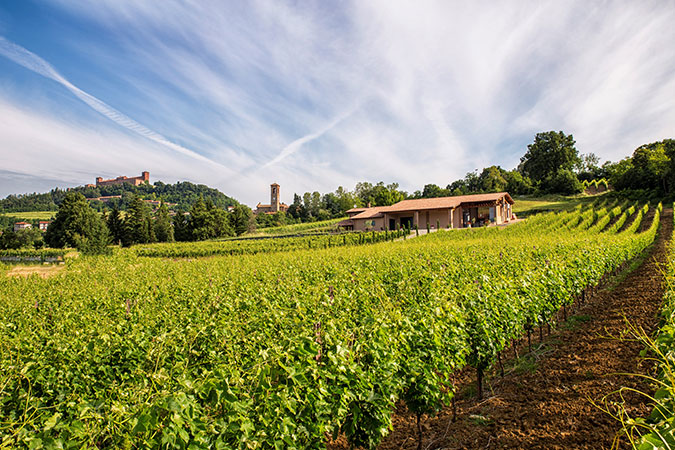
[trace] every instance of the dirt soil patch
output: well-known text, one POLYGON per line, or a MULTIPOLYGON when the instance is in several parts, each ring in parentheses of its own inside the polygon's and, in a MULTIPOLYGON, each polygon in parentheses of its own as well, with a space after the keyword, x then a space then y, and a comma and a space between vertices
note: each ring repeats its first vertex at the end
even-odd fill
POLYGON ((12 267, 7 273, 7 276, 22 277, 26 277, 35 274, 43 278, 48 278, 58 274, 65 270, 65 265, 51 265, 39 265, 17 266, 12 267))
MULTIPOLYGON (((625 335, 627 328, 626 320, 650 333, 657 328, 657 314, 662 302, 662 278, 658 266, 666 261, 666 244, 672 235, 673 209, 664 209, 656 242, 642 264, 610 288, 599 291, 583 305, 573 311, 568 310, 568 321, 563 323, 540 343, 538 329, 533 336, 533 352, 528 354, 526 338, 521 341, 518 360, 514 358, 512 348, 502 354, 512 358, 505 362, 506 372, 503 379, 496 370, 487 381, 485 398, 479 402, 475 396, 475 372, 469 368, 458 375, 455 422, 452 408, 448 407, 436 417, 423 419, 423 449, 586 449, 591 450, 610 449, 620 432, 620 424, 592 404, 625 385, 651 393, 652 388, 639 378, 620 374, 625 373, 647 373, 650 367, 638 357, 643 345, 638 342, 613 338, 625 335)), ((416 417, 400 406, 394 415, 394 430, 378 448, 382 450, 417 449, 416 417)), ((651 409, 642 396, 626 395, 626 409, 633 417, 649 415, 651 409)), ((348 449, 342 438, 328 446, 331 450, 348 449)), ((615 448, 631 448, 620 436, 615 448)))

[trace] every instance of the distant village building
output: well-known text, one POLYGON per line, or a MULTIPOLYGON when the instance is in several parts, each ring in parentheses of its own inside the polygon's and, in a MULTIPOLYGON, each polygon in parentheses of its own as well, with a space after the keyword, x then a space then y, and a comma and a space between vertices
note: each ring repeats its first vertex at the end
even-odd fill
POLYGON ((443 228, 463 228, 479 226, 497 225, 509 222, 513 216, 512 209, 514 202, 510 195, 505 192, 501 193, 405 200, 390 206, 366 208, 355 208, 347 211, 349 218, 338 223, 340 227, 357 231, 378 230, 395 230, 402 227, 413 228, 435 228, 439 226, 443 228))
POLYGON ((121 199, 122 195, 114 195, 112 196, 106 196, 96 197, 86 198, 86 200, 91 201, 100 201, 104 203, 106 203, 112 200, 117 199, 121 199))
POLYGON ((39 225, 38 223, 39 229, 41 231, 46 231, 48 227, 51 223, 51 221, 39 221, 39 225))
POLYGON ((15 232, 22 230, 31 229, 32 227, 33 226, 29 223, 25 222, 17 222, 14 224, 14 228, 13 228, 15 232))
POLYGON ((96 177, 96 186, 105 186, 127 184, 131 184, 135 186, 139 186, 146 182, 149 182, 149 171, 145 171, 138 177, 132 177, 120 176, 114 179, 105 180, 101 177, 96 177))
POLYGON ((254 212, 256 214, 274 214, 278 212, 288 212, 289 206, 284 203, 280 203, 280 187, 277 183, 273 183, 270 187, 271 187, 271 203, 270 205, 258 203, 254 212))

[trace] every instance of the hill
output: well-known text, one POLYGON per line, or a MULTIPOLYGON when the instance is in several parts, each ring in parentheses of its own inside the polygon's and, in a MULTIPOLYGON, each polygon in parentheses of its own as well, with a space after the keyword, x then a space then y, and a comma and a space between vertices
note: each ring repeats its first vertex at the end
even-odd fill
MULTIPOLYGON (((124 211, 135 194, 144 200, 163 200, 167 203, 175 204, 171 208, 178 211, 188 211, 194 202, 201 196, 207 201, 211 201, 217 208, 225 208, 237 205, 237 201, 214 188, 201 184, 195 184, 188 182, 178 182, 174 184, 167 184, 160 181, 151 184, 144 184, 136 186, 130 184, 90 187, 82 186, 69 189, 71 191, 79 192, 89 199, 96 199, 102 197, 119 196, 119 198, 112 198, 105 203, 98 200, 92 200, 92 207, 99 210, 109 207, 115 206, 124 211)), ((11 195, 0 201, 0 213, 35 211, 56 211, 68 191, 56 188, 47 193, 35 193, 19 195, 11 195)))

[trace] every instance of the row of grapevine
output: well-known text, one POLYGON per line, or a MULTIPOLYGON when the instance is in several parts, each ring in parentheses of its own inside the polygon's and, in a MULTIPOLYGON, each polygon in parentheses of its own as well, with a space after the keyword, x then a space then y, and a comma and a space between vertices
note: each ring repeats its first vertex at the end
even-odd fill
POLYGON ((334 229, 336 224, 347 217, 343 217, 341 218, 331 219, 322 221, 303 223, 274 227, 262 228, 257 231, 267 234, 288 234, 302 232, 334 229))
POLYGON ((0 261, 11 262, 52 262, 58 260, 62 260, 70 249, 53 249, 26 249, 4 250, 0 250, 0 261))
POLYGON ((0 279, 0 342, 0 442, 9 447, 56 448, 209 448, 238 449, 325 448, 326 436, 341 434, 353 445, 374 448, 391 429, 391 413, 400 399, 416 414, 435 413, 453 397, 452 374, 468 364, 484 372, 510 343, 535 326, 555 321, 556 312, 608 273, 637 255, 653 241, 659 217, 646 232, 607 233, 547 228, 554 223, 584 223, 588 211, 540 216, 505 229, 470 230, 465 239, 460 231, 441 231, 413 239, 362 246, 312 249, 203 260, 171 260, 137 257, 133 249, 116 252, 114 256, 84 257, 68 262, 65 274, 48 279, 0 279))
POLYGON ((625 429, 634 448, 641 450, 650 450, 675 448, 675 235, 670 239, 668 261, 665 267, 665 288, 660 327, 655 338, 647 336, 642 337, 646 342, 654 360, 658 362, 658 374, 654 380, 657 390, 652 394, 644 394, 654 403, 654 408, 650 416, 646 419, 628 420, 624 424, 630 424, 632 429, 639 431, 637 436, 629 429, 625 429))
POLYGON ((406 234, 404 230, 393 231, 360 233, 348 233, 337 235, 324 235, 293 237, 215 241, 176 243, 161 243, 133 247, 138 256, 171 258, 190 257, 200 257, 220 255, 239 255, 278 252, 306 249, 313 249, 370 244, 392 240, 402 237, 406 234))

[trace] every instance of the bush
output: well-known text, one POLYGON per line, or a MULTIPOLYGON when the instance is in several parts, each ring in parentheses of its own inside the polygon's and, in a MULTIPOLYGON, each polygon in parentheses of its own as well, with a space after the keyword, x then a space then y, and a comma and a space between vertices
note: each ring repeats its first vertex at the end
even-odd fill
POLYGON ((552 194, 570 195, 579 193, 583 191, 583 185, 572 171, 565 169, 559 169, 556 173, 545 178, 542 182, 540 187, 542 191, 552 194))

